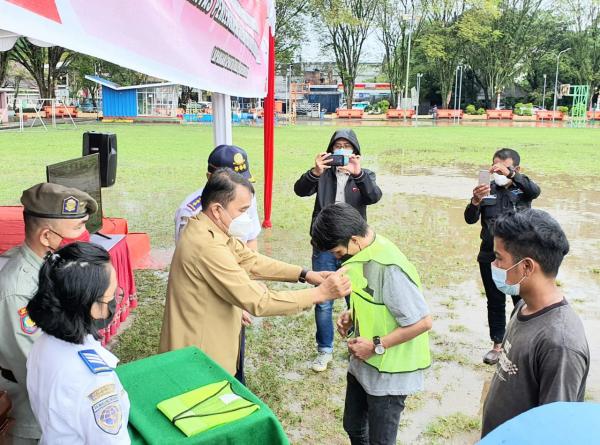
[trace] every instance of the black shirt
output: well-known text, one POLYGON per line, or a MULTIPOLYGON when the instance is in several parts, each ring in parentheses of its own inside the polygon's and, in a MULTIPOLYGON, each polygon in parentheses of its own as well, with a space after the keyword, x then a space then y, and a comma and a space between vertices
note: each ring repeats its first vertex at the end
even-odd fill
POLYGON ((482 437, 501 424, 532 408, 545 404, 558 401, 583 402, 586 382, 590 364, 590 355, 583 325, 579 317, 565 299, 526 317, 521 312, 524 302, 519 302, 509 323, 503 343, 503 349, 483 408, 482 437))
POLYGON ((490 196, 485 198, 478 207, 469 202, 466 208, 464 214, 465 221, 469 224, 474 224, 481 218, 481 223, 482 227, 480 235, 481 240, 482 240, 478 257, 478 262, 493 262, 495 258, 493 251, 493 237, 491 230, 498 216, 513 211, 520 211, 531 207, 532 200, 537 198, 541 192, 539 186, 525 175, 516 173, 509 187, 502 187, 498 186, 494 183, 491 184, 490 196))

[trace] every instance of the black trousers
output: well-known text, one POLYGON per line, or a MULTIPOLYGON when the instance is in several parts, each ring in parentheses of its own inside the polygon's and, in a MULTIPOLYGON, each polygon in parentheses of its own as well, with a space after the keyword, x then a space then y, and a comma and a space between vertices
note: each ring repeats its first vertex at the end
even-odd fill
POLYGON ((366 393, 363 388, 353 375, 348 373, 345 405, 343 419, 343 426, 349 437, 352 445, 395 445, 401 414, 404 409, 405 395, 372 396, 366 393))
MULTIPOLYGON (((483 262, 479 262, 480 272, 486 295, 487 301, 487 310, 490 338, 495 343, 501 343, 505 334, 506 324, 506 319, 505 315, 506 307, 506 295, 497 288, 492 278, 491 267, 491 263, 483 262)), ((511 296, 514 305, 520 300, 520 296, 511 296)))
POLYGON ((246 339, 245 330, 245 326, 242 325, 240 335, 240 347, 238 360, 238 364, 236 372, 235 377, 241 383, 245 386, 244 359, 245 361, 245 347, 246 339))

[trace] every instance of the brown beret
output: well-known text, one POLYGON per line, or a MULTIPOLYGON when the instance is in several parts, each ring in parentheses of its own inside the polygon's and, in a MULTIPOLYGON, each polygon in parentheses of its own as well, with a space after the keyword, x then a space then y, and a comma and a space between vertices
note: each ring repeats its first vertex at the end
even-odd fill
POLYGON ((69 219, 80 219, 88 215, 94 214, 98 208, 96 201, 88 194, 75 188, 66 187, 58 184, 48 183, 40 183, 22 192, 21 201, 24 207, 24 212, 29 215, 40 218, 69 219))

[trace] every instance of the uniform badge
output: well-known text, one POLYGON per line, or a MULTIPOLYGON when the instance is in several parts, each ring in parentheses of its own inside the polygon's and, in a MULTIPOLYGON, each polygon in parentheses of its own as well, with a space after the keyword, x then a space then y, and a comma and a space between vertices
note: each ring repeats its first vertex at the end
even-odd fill
POLYGON ((195 198, 187 204, 188 209, 189 209, 192 211, 196 211, 200 209, 201 209, 201 195, 195 198))
POLYGON ((72 196, 69 196, 63 200, 63 205, 62 214, 70 215, 79 213, 79 200, 72 196))
POLYGON ((90 349, 88 350, 82 350, 78 351, 79 356, 89 369, 92 373, 96 374, 104 372, 110 372, 114 370, 106 364, 106 363, 94 349, 90 349))
POLYGON ((97 426, 103 431, 112 435, 117 435, 121 429, 122 423, 122 412, 118 395, 113 394, 92 405, 92 409, 97 426))
POLYGON ((234 156, 233 161, 234 171, 239 172, 237 173, 243 172, 247 170, 247 166, 243 156, 241 153, 236 153, 234 156))
POLYGON ((26 306, 18 310, 18 314, 20 319, 20 326, 22 331, 27 335, 31 335, 37 332, 38 328, 35 324, 31 319, 29 315, 26 306))

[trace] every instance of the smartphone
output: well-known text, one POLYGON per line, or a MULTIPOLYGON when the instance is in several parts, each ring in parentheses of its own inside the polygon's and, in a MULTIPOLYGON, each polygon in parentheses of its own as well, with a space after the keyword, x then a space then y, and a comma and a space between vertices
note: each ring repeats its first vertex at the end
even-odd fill
POLYGON ((348 157, 347 157, 343 155, 337 155, 335 154, 331 156, 332 162, 327 165, 331 166, 335 166, 338 167, 347 165, 348 163, 348 157))
POLYGON ((491 181, 491 173, 487 170, 481 170, 479 171, 479 175, 478 184, 481 185, 490 185, 491 181))

